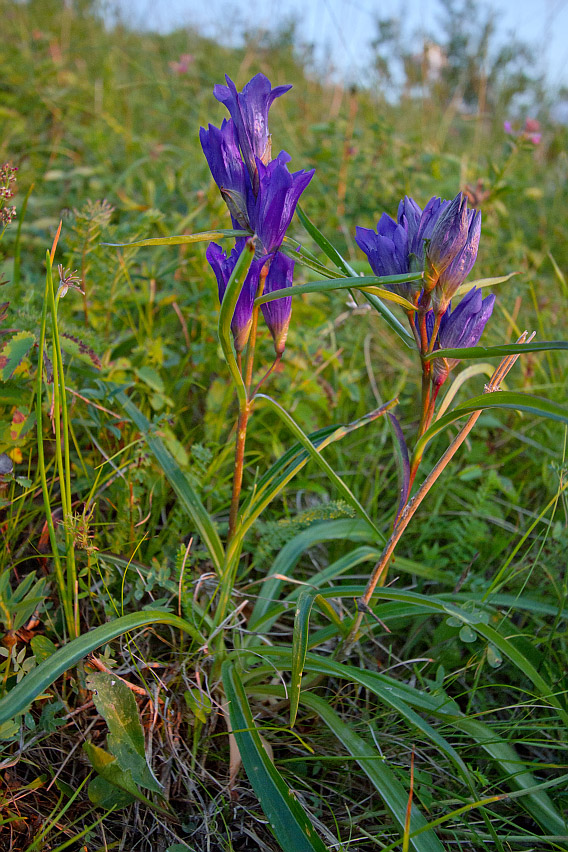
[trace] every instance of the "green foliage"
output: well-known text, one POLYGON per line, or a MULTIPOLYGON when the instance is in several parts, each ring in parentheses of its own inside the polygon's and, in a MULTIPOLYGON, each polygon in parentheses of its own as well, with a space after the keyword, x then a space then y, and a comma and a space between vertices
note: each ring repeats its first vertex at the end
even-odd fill
MULTIPOLYGON (((381 22, 375 62, 384 87, 346 91, 321 79, 291 25, 276 33, 249 33, 242 47, 230 50, 186 30, 160 35, 104 25, 91 4, 1 2, 3 94, 0 109, 0 162, 18 163, 17 216, 1 237, 0 474, 0 614, 8 637, 0 651, 2 760, 19 812, 7 800, 4 832, 44 820, 32 843, 69 843, 149 849, 249 848, 303 848, 448 848, 487 849, 564 847, 566 792, 565 554, 567 541, 566 442, 566 266, 565 127, 554 123, 522 48, 512 43, 494 51, 491 14, 463 14, 463 3, 448 0, 436 38, 448 60, 437 79, 423 77, 427 64, 394 22, 381 22), (416 489, 475 405, 492 403, 416 513, 389 569, 389 587, 377 590, 348 661, 339 658, 365 583, 391 531, 400 489, 385 412, 395 405, 411 450, 420 388, 415 347, 398 306, 372 293, 330 288, 369 271, 353 243, 355 225, 371 227, 407 193, 423 204, 432 194, 451 198, 460 186, 484 212, 478 269, 500 298, 484 345, 460 357, 485 362, 519 351, 514 341, 525 326, 539 332, 491 402, 482 393, 487 366, 458 384, 447 414, 432 426, 416 489), (200 152, 196 127, 221 120, 210 91, 226 71, 240 86, 257 70, 296 88, 270 112, 273 142, 291 153, 293 169, 316 167, 316 177, 288 234, 298 288, 285 356, 263 386, 287 415, 259 396, 251 417, 244 462, 242 536, 225 548, 233 475, 235 395, 215 332, 219 314, 216 284, 204 257, 203 234, 226 239, 230 222, 200 152), (522 119, 535 92, 543 136, 540 146, 502 131, 503 118, 522 119), (48 765, 68 797, 65 805, 45 798, 27 812, 30 791, 48 765), (80 661, 101 643, 114 673, 85 676, 80 661), (136 699, 120 678, 149 688, 154 703, 141 728, 136 699), (61 218, 53 289, 37 284, 61 218), (97 773, 84 792, 73 780, 85 761, 76 744, 89 732, 85 754, 97 773), (409 838, 405 823, 413 748, 414 784, 409 838), (172 68, 186 52, 193 57, 185 73, 172 68), (153 776, 145 747, 164 779, 163 789, 153 776), (108 744, 100 743, 101 714, 109 726, 108 744), (40 605, 38 625, 25 627, 40 605), (93 707, 84 686, 97 688, 93 707), (74 606, 80 630, 73 641, 74 606)), ((270 362, 273 344, 259 334, 257 383, 270 362)), ((220 317, 225 357, 234 365, 225 310, 220 317)))

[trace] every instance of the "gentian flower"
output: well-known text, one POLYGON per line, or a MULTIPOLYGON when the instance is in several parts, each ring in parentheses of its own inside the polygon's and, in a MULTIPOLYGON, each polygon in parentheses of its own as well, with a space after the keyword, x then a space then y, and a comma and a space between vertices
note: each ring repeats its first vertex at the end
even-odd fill
MULTIPOLYGON (((486 324, 490 317, 494 306, 495 296, 490 295, 482 299, 482 291, 474 286, 464 297, 457 307, 452 312, 451 303, 441 318, 435 349, 460 348, 475 346, 479 341, 486 324)), ((438 358, 433 361, 434 384, 440 385, 444 382, 453 368, 459 363, 459 359, 438 358)), ((429 343, 431 340, 435 324, 435 311, 429 311, 426 315, 426 326, 429 343)))
POLYGON ((231 120, 224 120, 220 129, 210 124, 207 129, 200 127, 200 141, 212 175, 228 207, 234 227, 248 229, 250 225, 249 216, 249 209, 255 205, 249 175, 240 155, 234 122, 231 120))
MULTIPOLYGON (((276 354, 281 355, 284 350, 291 316, 292 300, 291 296, 287 296, 262 304, 261 309, 268 327, 273 337, 276 354)), ((271 262, 264 286, 264 294, 292 286, 294 266, 294 260, 278 251, 271 262)))
MULTIPOLYGON (((268 128, 268 112, 273 100, 288 91, 290 86, 272 87, 265 75, 257 74, 239 94, 230 78, 226 77, 228 86, 214 86, 215 97, 227 106, 231 117, 218 128, 211 125, 200 130, 200 140, 213 177, 229 209, 234 228, 246 229, 256 236, 256 253, 238 300, 231 326, 237 352, 241 352, 247 342, 252 321, 253 304, 263 266, 266 292, 291 286, 294 262, 278 252, 290 223, 301 195, 313 176, 315 170, 290 173, 287 164, 291 157, 283 150, 275 159, 271 160, 271 140, 268 128)), ((277 354, 283 353, 291 312, 291 297, 283 297, 261 307, 273 337, 277 354)), ((228 258, 219 245, 212 242, 207 250, 207 258, 217 277, 220 300, 224 295, 228 281, 242 250, 244 242, 241 238, 228 258)))
POLYGON ((436 288, 434 299, 438 306, 438 313, 444 313, 452 297, 470 272, 476 260, 481 230, 481 212, 467 209, 467 199, 461 192, 451 201, 438 218, 426 249, 425 280, 426 284, 425 289, 429 292, 436 288))
MULTIPOLYGON (((263 260, 254 259, 250 267, 237 302, 231 325, 236 352, 240 353, 247 343, 252 322, 253 304, 257 291, 263 260)), ((246 242, 244 239, 239 239, 228 258, 221 246, 215 243, 210 243, 206 251, 206 257, 216 276, 218 284, 219 300, 222 302, 229 280, 246 242)))
MULTIPOLYGON (((403 274, 422 270, 424 266, 424 240, 429 239, 439 217, 449 203, 436 198, 431 198, 423 211, 414 200, 406 196, 399 205, 396 223, 388 214, 383 214, 377 225, 376 232, 362 227, 356 227, 356 242, 367 255, 372 270, 379 277, 403 274)), ((396 285, 389 285, 389 289, 406 298, 411 298, 416 286, 413 282, 396 285)))
POLYGON ((286 165, 290 158, 283 150, 276 159, 265 165, 257 158, 256 162, 259 176, 259 188, 254 211, 254 219, 252 223, 255 233, 259 237, 264 253, 270 254, 279 248, 292 219, 301 194, 312 179, 315 170, 290 173, 286 165))
POLYGON ((226 106, 234 122, 240 147, 256 194, 258 190, 257 158, 266 165, 271 159, 271 138, 268 128, 268 112, 274 100, 287 92, 291 88, 289 84, 272 89, 270 81, 260 72, 246 84, 241 93, 237 92, 236 86, 226 74, 227 86, 219 85, 214 86, 214 97, 226 106))

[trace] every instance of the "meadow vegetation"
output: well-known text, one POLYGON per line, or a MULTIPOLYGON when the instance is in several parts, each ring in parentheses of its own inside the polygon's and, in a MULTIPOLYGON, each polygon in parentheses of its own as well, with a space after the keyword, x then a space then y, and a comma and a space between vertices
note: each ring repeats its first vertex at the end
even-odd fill
MULTIPOLYGON (((566 623, 568 520, 566 452, 568 349, 568 339, 567 128, 553 120, 553 97, 530 70, 523 45, 494 52, 495 34, 484 16, 468 26, 451 0, 442 43, 448 61, 439 75, 405 48, 392 21, 378 26, 373 86, 348 88, 317 68, 292 27, 247 35, 242 47, 230 49, 185 29, 163 36, 106 24, 90 2, 0 2, 0 189, 0 282, 0 619, 3 635, 0 651, 0 847, 10 851, 319 850, 568 850, 568 797, 566 623), (248 423, 239 527, 229 530, 238 396, 227 365, 230 315, 219 318, 218 284, 205 256, 207 242, 190 242, 188 235, 230 228, 230 219, 199 144, 199 129, 227 116, 212 91, 228 73, 240 89, 258 72, 292 89, 270 112, 273 152, 288 151, 291 171, 316 169, 287 235, 309 264, 296 263, 295 285, 371 271, 355 240, 356 225, 371 229, 408 194, 423 207, 432 195, 451 200, 461 190, 483 215, 479 254, 470 279, 494 279, 495 306, 477 360, 462 360, 439 395, 448 410, 481 396, 499 360, 515 350, 491 351, 536 331, 501 386, 503 407, 487 408, 417 508, 368 607, 356 607, 395 523, 405 468, 400 439, 385 410, 395 412, 411 450, 420 424, 421 357, 360 291, 341 289, 297 294, 284 355, 261 387, 281 408, 259 397, 248 423)), ((448 419, 426 445, 415 484, 415 493, 465 423, 448 419)), ((273 341, 263 325, 256 340, 255 385, 274 361, 273 341)))

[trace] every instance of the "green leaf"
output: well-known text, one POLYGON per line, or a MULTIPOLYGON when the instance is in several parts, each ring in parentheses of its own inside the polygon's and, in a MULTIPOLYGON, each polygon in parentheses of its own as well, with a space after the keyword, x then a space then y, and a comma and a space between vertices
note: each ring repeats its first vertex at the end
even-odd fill
MULTIPOLYGON (((295 210, 301 223, 312 238, 336 267, 346 275, 352 277, 356 277, 357 273, 343 258, 340 254, 320 231, 304 212, 299 204, 295 210)), ((400 322, 381 301, 376 295, 362 291, 366 299, 384 319, 389 326, 403 341, 407 347, 416 350, 416 343, 414 338, 400 322)))
POLYGON ((392 331, 394 331, 407 347, 415 351, 417 350, 416 342, 413 336, 398 319, 381 301, 376 295, 364 291, 361 291, 369 304, 380 314, 392 331))
MULTIPOLYGON (((253 492, 249 500, 245 505, 242 512, 238 535, 242 539, 261 513, 305 465, 310 458, 310 454, 300 443, 296 443, 264 474, 256 484, 253 492)), ((372 422, 384 414, 396 404, 397 400, 392 400, 374 411, 348 424, 339 426, 330 426, 310 434, 307 438, 319 452, 332 443, 340 440, 348 434, 372 422)), ((380 541, 386 540, 382 536, 380 541)))
POLYGON ((505 276, 494 277, 472 280, 461 285, 456 292, 457 297, 464 295, 475 287, 480 288, 495 286, 508 281, 515 276, 519 275, 521 273, 515 271, 505 276))
POLYGON ((162 610, 148 610, 127 615, 90 630, 57 650, 46 660, 33 669, 0 700, 0 724, 12 718, 21 712, 49 687, 59 676, 97 648, 128 632, 153 624, 160 624, 168 625, 186 632, 201 646, 205 641, 194 626, 184 619, 162 610))
POLYGON ((143 730, 138 713, 138 709, 132 692, 121 679, 108 673, 98 672, 89 676, 86 682, 87 688, 93 691, 93 697, 96 709, 104 717, 109 729, 108 748, 116 758, 121 769, 125 771, 129 770, 135 783, 158 794, 162 789, 146 760, 143 730))
POLYGON ((315 242, 324 253, 334 264, 334 265, 348 276, 356 276, 356 272, 344 259, 341 255, 324 235, 319 230, 316 226, 303 210, 300 204, 296 208, 296 213, 302 225, 315 242))
POLYGON ((275 300, 284 296, 292 296, 315 292, 324 292, 345 289, 358 289, 397 304, 410 311, 415 311, 416 307, 410 302, 396 293, 383 289, 380 285, 394 284, 418 279, 423 276, 419 273, 412 275, 405 275, 384 277, 370 276, 363 277, 327 279, 294 286, 273 291, 256 298, 254 305, 260 305, 275 300))
POLYGON ((89 799, 95 806, 105 810, 114 809, 118 810, 126 807, 135 801, 135 796, 131 793, 122 788, 118 787, 106 780, 100 774, 89 783, 88 792, 89 799))
POLYGON ((28 332, 22 331, 13 336, 0 350, 0 380, 5 381, 10 378, 29 352, 35 341, 34 335, 28 332))
POLYGON ((124 807, 134 799, 138 800, 150 808, 170 817, 170 812, 160 807, 139 791, 132 777, 130 770, 123 770, 114 756, 103 749, 89 742, 85 742, 83 748, 94 768, 105 783, 94 779, 89 786, 89 797, 93 803, 101 807, 124 807), (113 788, 118 791, 113 797, 113 788), (124 795, 118 795, 120 791, 124 795))
MULTIPOLYGON (((370 745, 353 731, 351 727, 345 723, 341 719, 324 699, 309 692, 301 695, 301 703, 317 713, 342 744, 355 759, 376 789, 397 826, 402 836, 405 830, 406 813, 408 801, 408 794, 396 776, 374 746, 370 745)), ((410 837, 410 847, 416 852, 444 852, 444 848, 433 831, 428 831, 415 838, 410 837)), ((427 822, 417 807, 412 803, 410 819, 410 832, 426 827, 427 822)))
POLYGON ((118 391, 116 398, 144 436, 149 448, 154 455, 164 474, 197 528, 218 571, 220 571, 224 561, 224 550, 216 526, 193 488, 160 439, 153 434, 150 423, 123 391, 118 391))
MULTIPOLYGON (((375 537, 374 531, 367 523, 360 520, 351 518, 319 522, 304 530, 297 535, 284 546, 277 555, 265 580, 250 617, 248 626, 250 631, 256 631, 265 615, 272 606, 272 602, 278 599, 281 587, 283 583, 281 576, 292 576, 294 569, 302 554, 308 549, 321 542, 338 540, 367 543, 375 537)), ((263 632, 269 629, 270 624, 263 624, 263 632)), ((383 536, 379 542, 384 543, 383 536)))
POLYGON ((264 748, 253 718, 240 678, 232 662, 227 660, 223 663, 222 670, 223 683, 228 701, 231 727, 237 743, 245 771, 256 795, 281 847, 284 852, 326 852, 326 847, 319 837, 308 815, 300 805, 293 791, 288 787, 264 748))
POLYGON ((253 240, 248 240, 245 245, 237 261, 229 279, 220 308, 218 324, 218 334, 222 349, 236 389, 241 410, 247 404, 247 392, 235 357, 231 326, 238 299, 243 287, 245 279, 253 259, 255 249, 253 240))
POLYGON ((524 343, 505 344, 488 347, 481 346, 461 348, 436 350, 424 356, 423 361, 430 361, 442 357, 461 360, 467 360, 491 357, 504 357, 509 355, 530 352, 561 350, 568 350, 568 341, 557 340, 549 341, 544 340, 524 343))
POLYGON ((60 337, 61 348, 70 355, 85 363, 92 365, 98 369, 102 369, 102 364, 96 352, 84 342, 77 337, 66 333, 61 332, 60 337))
POLYGON ((496 408, 508 409, 525 412, 564 423, 568 423, 568 409, 544 398, 538 397, 528 394, 510 391, 496 391, 491 393, 486 393, 462 403, 452 410, 435 421, 429 429, 425 432, 417 443, 414 452, 415 457, 419 456, 433 437, 449 425, 462 417, 475 411, 496 408))
POLYGON ((101 245, 112 247, 134 247, 157 246, 169 246, 182 245, 227 238, 228 237, 249 237, 251 232, 247 231, 230 229, 218 229, 190 235, 183 235, 160 238, 151 238, 128 243, 112 244, 114 243, 102 243, 101 245))
POLYGON ((291 680, 289 688, 290 706, 290 727, 295 724, 300 696, 304 663, 307 651, 308 643, 309 618, 315 597, 319 593, 312 589, 308 590, 304 589, 299 594, 295 615, 291 653, 292 657, 291 680))
MULTIPOLYGON (((469 773, 460 757, 444 738, 407 705, 413 706, 441 720, 445 724, 464 732, 482 747, 496 763, 512 789, 519 790, 528 790, 537 784, 534 777, 524 765, 513 747, 500 738, 493 728, 477 720, 466 717, 455 702, 444 693, 432 695, 388 676, 333 661, 316 654, 307 653, 304 665, 306 671, 349 680, 368 689, 382 701, 396 710, 411 724, 415 726, 454 762, 465 780, 469 780, 469 773)), ((521 803, 544 829, 553 834, 565 834, 567 827, 544 790, 531 792, 521 803)), ((290 652, 289 648, 265 647, 262 654, 282 671, 291 668, 290 652)))
POLYGON ((270 397, 263 394, 256 394, 255 400, 263 399, 288 427, 317 464, 327 475, 344 498, 367 522, 375 532, 379 539, 383 537, 381 532, 369 516, 364 508, 349 488, 330 466, 300 427, 286 410, 270 397))

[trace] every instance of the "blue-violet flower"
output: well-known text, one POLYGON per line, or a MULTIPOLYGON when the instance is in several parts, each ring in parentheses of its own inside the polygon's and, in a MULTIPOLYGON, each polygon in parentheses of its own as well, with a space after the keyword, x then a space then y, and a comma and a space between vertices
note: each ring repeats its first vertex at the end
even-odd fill
MULTIPOLYGON (((473 287, 464 297, 457 307, 452 311, 450 302, 446 311, 441 318, 436 343, 434 349, 464 348, 474 346, 478 343, 488 320, 491 316, 496 296, 490 295, 483 299, 481 290, 473 287)), ((433 361, 434 383, 440 385, 445 381, 450 371, 459 363, 459 359, 443 358, 438 358, 433 361)), ((429 311, 426 315, 426 326, 429 342, 431 341, 436 319, 434 311, 429 311)))
MULTIPOLYGON (((263 264, 262 260, 254 259, 250 267, 238 298, 231 324, 235 347, 237 353, 242 351, 247 343, 252 323, 253 305, 256 296, 260 274, 263 264)), ((239 239, 228 258, 222 247, 215 243, 210 243, 206 251, 206 257, 216 276, 218 285, 219 301, 222 302, 231 275, 243 249, 246 241, 243 239, 239 239)))

